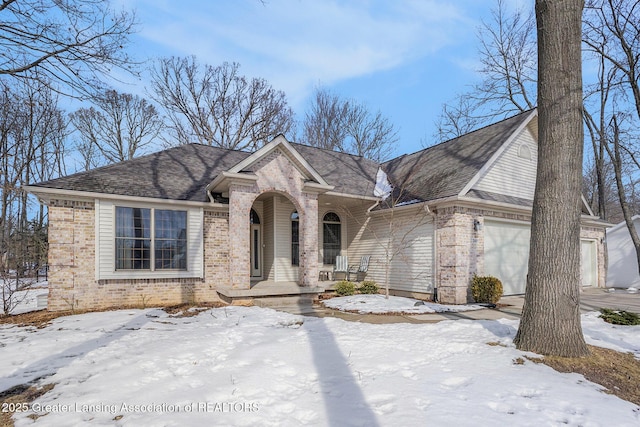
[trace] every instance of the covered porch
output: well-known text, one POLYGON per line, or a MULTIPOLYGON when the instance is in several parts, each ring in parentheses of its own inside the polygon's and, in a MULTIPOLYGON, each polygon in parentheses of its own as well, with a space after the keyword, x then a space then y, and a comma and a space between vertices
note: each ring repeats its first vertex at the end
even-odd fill
POLYGON ((319 281, 316 286, 302 286, 293 281, 281 281, 277 282, 268 280, 261 280, 259 281, 252 281, 250 289, 221 288, 217 289, 218 294, 222 300, 230 304, 241 305, 274 306, 282 305, 301 304, 310 304, 317 300, 321 299, 324 294, 331 294, 336 281, 331 280, 323 281, 319 281))

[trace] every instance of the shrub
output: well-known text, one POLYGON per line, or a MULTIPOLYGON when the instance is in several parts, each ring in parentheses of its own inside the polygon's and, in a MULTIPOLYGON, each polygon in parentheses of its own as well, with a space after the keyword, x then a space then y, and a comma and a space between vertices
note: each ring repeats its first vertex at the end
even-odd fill
POLYGON ((363 281, 359 287, 358 290, 361 294, 376 294, 379 292, 379 288, 377 284, 373 281, 363 281))
POLYGON ((602 313, 599 317, 605 321, 612 324, 621 325, 640 325, 640 316, 636 313, 620 310, 615 310, 603 308, 599 311, 602 313))
POLYGON ((343 296, 347 296, 354 295, 356 290, 355 285, 353 282, 345 281, 347 280, 343 280, 337 283, 336 282, 335 288, 334 288, 337 294, 338 295, 343 296))
POLYGON ((501 282, 498 278, 491 276, 474 276, 472 282, 471 291, 476 302, 481 303, 489 303, 494 304, 498 302, 503 293, 503 287, 501 282))

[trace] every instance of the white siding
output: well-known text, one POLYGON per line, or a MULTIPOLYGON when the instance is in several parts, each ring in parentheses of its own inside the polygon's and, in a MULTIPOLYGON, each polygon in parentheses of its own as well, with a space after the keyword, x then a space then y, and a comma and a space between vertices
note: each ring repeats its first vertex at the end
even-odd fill
POLYGON ((534 195, 536 176, 536 169, 538 149, 537 144, 530 130, 526 127, 511 143, 501 155, 472 188, 476 190, 484 191, 532 200, 534 195), (526 144, 530 153, 530 159, 523 158, 518 156, 519 149, 522 144, 526 144))
POLYGON ((263 234, 263 243, 264 247, 263 254, 263 276, 267 280, 275 281, 274 260, 274 234, 275 230, 274 217, 274 207, 273 198, 264 200, 263 207, 263 224, 262 228, 263 234))
MULTIPOLYGON (((606 231, 608 259, 608 264, 606 280, 606 286, 623 288, 636 287, 640 287, 640 276, 638 270, 638 263, 634 246, 628 229, 626 223, 622 223, 606 231)), ((640 233, 640 219, 637 216, 632 219, 637 233, 640 233)))
POLYGON ((291 266, 291 213, 296 210, 294 206, 288 199, 279 196, 274 198, 275 210, 275 256, 274 260, 275 276, 274 281, 298 281, 298 266, 291 266))
POLYGON ((396 214, 390 232, 389 219, 380 214, 368 218, 363 211, 349 218, 349 238, 350 244, 348 252, 349 264, 357 264, 361 256, 372 255, 366 280, 375 280, 382 288, 385 280, 386 252, 385 248, 391 237, 392 243, 399 252, 393 256, 389 270, 389 285, 391 289, 413 292, 430 293, 433 289, 433 270, 434 260, 433 243, 434 227, 432 219, 424 214, 408 213, 396 214))
POLYGON ((177 208, 173 206, 151 205, 128 202, 118 203, 102 200, 96 200, 96 279, 151 278, 172 278, 203 277, 203 208, 177 208), (187 211, 187 226, 188 230, 187 237, 187 271, 115 271, 115 206, 168 209, 177 209, 187 211))

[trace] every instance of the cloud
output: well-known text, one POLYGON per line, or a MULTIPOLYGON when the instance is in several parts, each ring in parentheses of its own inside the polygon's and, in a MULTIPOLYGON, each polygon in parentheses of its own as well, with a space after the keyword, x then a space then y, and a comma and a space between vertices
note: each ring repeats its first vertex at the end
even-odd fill
POLYGON ((246 75, 266 78, 275 88, 284 89, 293 105, 305 98, 317 81, 329 85, 342 81, 397 67, 435 53, 458 42, 460 28, 474 27, 470 18, 466 17, 461 9, 450 2, 417 0, 413 1, 361 1, 253 0, 241 0, 229 2, 204 2, 196 0, 166 1, 139 0, 134 4, 143 27, 138 37, 144 42, 140 44, 144 54, 184 56, 194 54, 202 62, 214 65, 233 60, 241 64, 241 71, 246 75))

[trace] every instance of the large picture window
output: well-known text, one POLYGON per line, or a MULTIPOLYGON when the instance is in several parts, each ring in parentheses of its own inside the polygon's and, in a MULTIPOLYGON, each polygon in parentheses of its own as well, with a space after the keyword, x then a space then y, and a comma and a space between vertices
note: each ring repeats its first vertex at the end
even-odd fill
POLYGON ((187 270, 187 240, 186 236, 187 222, 187 212, 183 211, 125 207, 116 207, 116 224, 115 247, 116 251, 115 264, 116 270, 187 270))
POLYGON ((340 255, 341 249, 341 225, 339 216, 332 212, 328 212, 323 219, 323 264, 327 265, 331 265, 335 264, 336 255, 340 255))

